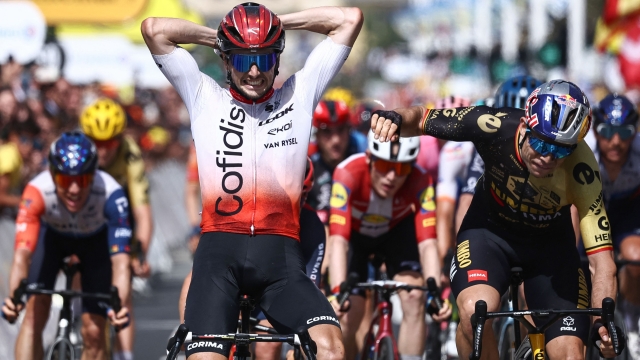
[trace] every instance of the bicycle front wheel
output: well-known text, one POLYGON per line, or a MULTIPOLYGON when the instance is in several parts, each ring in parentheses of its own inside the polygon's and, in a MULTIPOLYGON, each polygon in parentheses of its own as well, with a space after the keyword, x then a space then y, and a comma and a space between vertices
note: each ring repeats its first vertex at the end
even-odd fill
POLYGON ((75 350, 73 346, 69 340, 65 339, 57 339, 54 343, 49 349, 47 353, 46 359, 55 360, 75 360, 76 358, 75 354, 75 350))
POLYGON ((514 356, 514 360, 533 360, 532 349, 531 350, 531 345, 528 335, 516 351, 514 356))
POLYGON ((392 338, 387 336, 387 337, 382 338, 379 344, 378 349, 374 354, 374 360, 395 360, 395 354, 393 342, 392 338))

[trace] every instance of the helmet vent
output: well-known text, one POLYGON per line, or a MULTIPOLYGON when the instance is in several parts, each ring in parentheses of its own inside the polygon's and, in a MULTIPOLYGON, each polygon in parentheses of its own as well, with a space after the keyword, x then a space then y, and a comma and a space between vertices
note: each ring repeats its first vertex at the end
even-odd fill
POLYGON ((570 111, 567 117, 567 120, 564 125, 562 129, 559 130, 563 131, 566 131, 576 120, 576 118, 578 114, 578 109, 575 109, 570 111))
POLYGON ((560 110, 560 108, 559 104, 557 102, 553 101, 552 103, 551 116, 551 122, 553 126, 554 127, 558 128, 558 122, 561 108, 560 110))

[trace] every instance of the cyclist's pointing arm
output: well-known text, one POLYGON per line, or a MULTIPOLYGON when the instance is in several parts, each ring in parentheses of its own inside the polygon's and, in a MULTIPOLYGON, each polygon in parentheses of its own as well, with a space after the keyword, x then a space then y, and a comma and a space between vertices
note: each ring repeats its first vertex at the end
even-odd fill
MULTIPOLYGON (((440 109, 427 109, 422 106, 414 106, 414 107, 394 109, 402 117, 401 130, 401 136, 408 137, 423 135, 430 135, 440 139, 456 141, 475 141, 493 136, 500 128, 502 120, 509 116, 505 109, 496 109, 484 106, 474 106, 462 108, 440 109)), ((394 136, 397 127, 389 120, 374 114, 371 125, 373 132, 387 138, 394 136)))

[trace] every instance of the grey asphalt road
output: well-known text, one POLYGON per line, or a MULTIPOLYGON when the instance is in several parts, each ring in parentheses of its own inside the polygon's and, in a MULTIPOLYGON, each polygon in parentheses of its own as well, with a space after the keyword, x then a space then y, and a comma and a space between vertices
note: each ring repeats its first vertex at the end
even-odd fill
POLYGON ((134 308, 136 319, 136 339, 134 349, 134 359, 139 360, 157 360, 166 358, 166 348, 167 341, 179 324, 178 309, 178 302, 179 294, 184 278, 190 270, 191 266, 190 255, 181 253, 174 257, 174 263, 171 272, 153 277, 149 280, 150 292, 134 297, 134 308))

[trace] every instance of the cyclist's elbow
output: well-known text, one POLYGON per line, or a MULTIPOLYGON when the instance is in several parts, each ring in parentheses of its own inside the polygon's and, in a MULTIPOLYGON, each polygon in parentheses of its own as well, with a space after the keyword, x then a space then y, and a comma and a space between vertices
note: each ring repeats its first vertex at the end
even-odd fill
POLYGON ((144 20, 141 24, 141 31, 145 41, 152 41, 158 37, 161 33, 161 26, 158 26, 162 19, 154 17, 149 17, 144 20))

